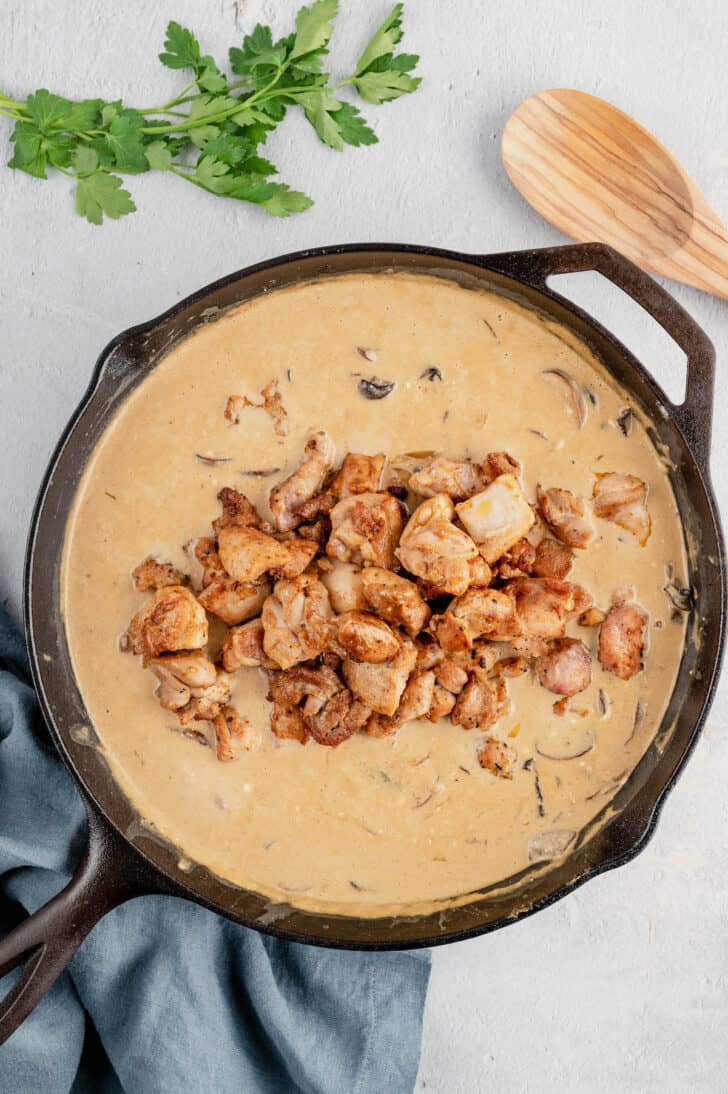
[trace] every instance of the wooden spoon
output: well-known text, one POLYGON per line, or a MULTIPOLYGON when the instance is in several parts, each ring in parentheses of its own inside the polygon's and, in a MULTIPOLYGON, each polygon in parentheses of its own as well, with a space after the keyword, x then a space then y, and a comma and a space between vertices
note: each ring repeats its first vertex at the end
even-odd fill
POLYGON ((502 156, 508 176, 527 201, 551 223, 577 240, 607 242, 641 267, 728 299, 728 232, 711 208, 703 194, 672 154, 648 131, 629 116, 602 99, 573 89, 552 89, 526 99, 509 118, 502 137, 502 156))

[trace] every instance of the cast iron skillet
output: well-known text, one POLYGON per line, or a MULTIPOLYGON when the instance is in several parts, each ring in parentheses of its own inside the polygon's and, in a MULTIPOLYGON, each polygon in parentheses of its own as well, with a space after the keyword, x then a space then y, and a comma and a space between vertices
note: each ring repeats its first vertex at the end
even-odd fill
POLYGON ((112 908, 138 894, 181 895, 250 927, 299 942, 345 948, 380 950, 435 945, 483 934, 532 913, 562 897, 589 878, 632 859, 653 831, 660 805, 694 745, 712 697, 722 652, 725 604, 722 537, 708 473, 715 354, 709 340, 687 313, 654 281, 612 250, 598 244, 480 256, 409 246, 371 244, 317 249, 269 261, 232 275, 182 301, 159 318, 125 332, 110 343, 99 359, 88 391, 55 451, 39 494, 29 539, 25 580, 25 623, 34 681, 51 735, 78 786, 88 814, 89 848, 67 888, 0 942, 0 977, 25 961, 25 968, 0 1006, 0 1044, 15 1030, 54 981, 94 924, 112 908), (66 520, 83 467, 117 407, 173 343, 223 309, 263 292, 303 280, 351 271, 381 271, 393 268, 431 273, 499 291, 565 325, 590 345, 631 398, 651 419, 654 442, 664 445, 689 547, 689 580, 696 604, 678 680, 658 738, 615 798, 616 815, 592 837, 577 841, 571 853, 549 871, 526 870, 507 893, 476 892, 460 907, 416 917, 365 919, 314 914, 271 904, 256 893, 234 888, 201 867, 185 870, 174 848, 150 835, 112 779, 76 686, 59 606, 60 561, 66 520), (685 403, 674 405, 629 351, 584 312, 546 286, 549 275, 584 270, 597 270, 636 300, 674 339, 688 356, 685 403))

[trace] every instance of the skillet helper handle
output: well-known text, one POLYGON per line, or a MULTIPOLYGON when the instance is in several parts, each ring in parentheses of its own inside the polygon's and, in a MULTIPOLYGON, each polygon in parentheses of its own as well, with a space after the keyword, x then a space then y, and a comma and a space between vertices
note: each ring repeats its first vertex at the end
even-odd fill
POLYGON ((714 396, 715 353, 712 342, 686 310, 655 280, 611 247, 600 243, 587 243, 482 257, 487 267, 516 277, 573 307, 571 303, 547 285, 547 279, 555 275, 587 271, 597 271, 622 290, 644 309, 672 338, 685 353, 687 360, 686 392, 684 402, 675 405, 661 392, 661 398, 666 403, 689 445, 702 472, 708 475, 714 396))
POLYGON ((89 843, 84 856, 69 884, 46 904, 0 940, 0 978, 24 963, 24 969, 7 995, 0 1002, 0 1046, 4 1043, 21 1024, 63 971, 90 930, 108 911, 135 896, 160 891, 162 887, 142 858, 126 845, 114 829, 87 805, 89 825, 89 843))

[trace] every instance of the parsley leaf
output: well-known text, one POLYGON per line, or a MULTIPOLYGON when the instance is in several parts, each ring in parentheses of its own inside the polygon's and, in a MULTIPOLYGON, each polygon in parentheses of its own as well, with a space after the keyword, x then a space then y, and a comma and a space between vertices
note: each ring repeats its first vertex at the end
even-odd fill
POLYGON ((120 170, 135 173, 146 171, 149 167, 145 153, 143 129, 144 125, 144 118, 133 111, 126 111, 113 119, 109 127, 107 138, 108 145, 113 155, 115 165, 120 170))
POLYGON ((173 157, 172 152, 164 141, 161 140, 152 142, 145 146, 144 152, 149 168, 159 170, 167 170, 171 169, 173 157))
POLYGON ((47 160, 43 144, 43 136, 36 126, 31 123, 23 121, 18 121, 9 139, 14 143, 14 153, 8 164, 11 168, 19 169, 38 178, 47 179, 46 164, 47 160))
POLYGON ((322 49, 327 45, 333 30, 333 22, 338 10, 338 0, 316 0, 309 8, 305 7, 301 8, 298 14, 296 22, 296 33, 290 56, 291 61, 314 51, 322 49))
POLYGON ((178 69, 191 68, 196 71, 200 63, 201 57, 201 51, 199 42, 193 33, 174 21, 170 21, 167 28, 164 50, 159 56, 159 60, 166 66, 172 69, 178 69))
POLYGON ((403 36, 402 23, 403 3, 397 3, 372 38, 357 62, 355 72, 351 80, 363 100, 375 104, 381 104, 417 90, 422 79, 408 74, 419 61, 418 55, 408 54, 394 55, 394 49, 403 36))
POLYGON ((104 215, 112 219, 117 219, 122 216, 135 211, 136 207, 129 194, 122 186, 122 179, 115 175, 104 173, 97 173, 84 178, 79 178, 76 189, 76 211, 93 224, 100 225, 104 215))
POLYGON ((379 57, 393 54, 395 46, 399 43, 403 35, 402 26, 403 3, 396 3, 392 10, 378 29, 359 58, 353 75, 358 76, 366 72, 379 57))

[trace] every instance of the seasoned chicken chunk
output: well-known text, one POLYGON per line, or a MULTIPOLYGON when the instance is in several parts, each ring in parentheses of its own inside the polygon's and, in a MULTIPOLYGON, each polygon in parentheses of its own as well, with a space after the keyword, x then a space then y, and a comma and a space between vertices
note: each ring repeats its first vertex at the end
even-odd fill
POLYGON ((276 718, 279 723, 280 735, 292 736, 300 739, 300 721, 294 716, 287 718, 281 712, 286 709, 299 710, 307 733, 322 745, 336 746, 363 727, 370 714, 370 709, 357 700, 344 685, 335 672, 326 666, 315 669, 304 666, 297 666, 287 671, 270 674, 270 695, 277 710, 276 718))
POLYGON ((353 453, 348 453, 345 458, 339 471, 331 484, 332 493, 336 495, 341 499, 355 495, 378 492, 380 488, 382 473, 386 458, 384 454, 370 456, 353 453))
POLYGON ((474 678, 478 680, 488 679, 494 669, 499 657, 498 647, 488 639, 482 638, 474 641, 471 649, 451 652, 448 656, 450 660, 466 671, 469 679, 474 678))
POLYGON ((542 516, 555 537, 569 547, 585 548, 593 537, 593 530, 585 514, 585 505, 583 499, 576 496, 568 489, 556 488, 543 489, 539 484, 537 491, 537 502, 542 516))
POLYGON ((508 626, 514 615, 514 602, 508 594, 494 589, 472 588, 452 602, 445 613, 435 618, 431 627, 443 649, 449 651, 466 650, 471 648, 475 639, 482 636, 500 633, 503 628, 508 626))
POLYGON ((256 527, 261 524, 260 518, 255 508, 246 496, 234 488, 224 486, 217 495, 222 507, 222 515, 211 523, 216 534, 223 528, 240 527, 256 527))
POLYGON ((503 579, 519 577, 532 572, 536 558, 536 548, 526 538, 521 538, 503 555, 497 565, 496 571, 498 576, 503 579))
POLYGON ((399 547, 395 553, 407 571, 422 579, 431 590, 457 595, 464 593, 470 584, 469 562, 478 557, 478 550, 470 537, 452 523, 454 508, 452 500, 446 494, 440 494, 423 502, 413 513, 402 534, 399 547))
POLYGON ((502 475, 509 474, 517 477, 520 473, 520 462, 505 451, 496 451, 488 454, 483 461, 481 469, 487 483, 491 482, 502 475))
POLYGON ((436 666, 435 672, 435 676, 437 683, 455 695, 459 694, 468 682, 468 672, 451 659, 445 659, 436 666))
POLYGON ((219 529, 218 537, 218 553, 225 571, 238 582, 253 582, 268 571, 284 566, 290 558, 288 545, 277 540, 256 528, 248 527, 231 527, 219 529))
POLYGON ((594 511, 597 517, 611 521, 633 534, 642 546, 646 544, 651 531, 651 519, 646 505, 647 493, 647 486, 644 481, 632 475, 611 472, 597 475, 597 480, 593 489, 594 511))
POLYGON ((572 549, 564 543, 547 537, 541 540, 536 549, 532 571, 534 576, 562 580, 567 576, 573 566, 574 556, 572 549))
POLYGON ((456 506, 457 515, 479 549, 486 562, 492 564, 528 532, 535 521, 534 514, 525 497, 518 481, 513 474, 504 474, 497 478, 481 492, 456 506))
POLYGON ((373 711, 390 716, 395 714, 408 679, 415 666, 417 655, 415 646, 409 639, 400 638, 401 648, 397 656, 390 661, 379 664, 360 662, 348 659, 343 662, 342 669, 344 677, 352 693, 373 711))
POLYGON ((499 637, 508 638, 522 636, 533 638, 555 638, 563 636, 567 615, 583 611, 589 604, 583 602, 590 599, 580 586, 567 582, 543 578, 521 578, 508 582, 504 589, 514 599, 515 615, 512 626, 508 622, 499 637))
POLYGON ((216 753, 218 761, 225 762, 230 762, 238 758, 241 753, 257 746, 260 742, 260 738, 249 721, 238 713, 232 705, 224 705, 213 720, 213 726, 216 738, 216 753))
POLYGON ((477 752, 478 759, 480 766, 489 771, 494 775, 501 778, 512 779, 513 771, 517 757, 515 749, 506 742, 492 736, 487 736, 477 752))
POLYGON ((308 728, 302 710, 282 703, 274 702, 271 709, 270 717, 271 731, 277 738, 295 740, 302 744, 306 744, 309 736, 308 728))
POLYGON ((222 649, 222 656, 223 666, 226 672, 232 673, 243 667, 259 667, 275 669, 278 665, 266 656, 263 646, 264 629, 261 618, 255 618, 239 626, 231 627, 222 649))
POLYGON ((216 683, 217 671, 214 665, 202 650, 189 653, 173 653, 145 659, 144 665, 152 671, 159 681, 156 694, 161 706, 165 709, 175 711, 181 709, 190 701, 193 691, 208 688, 216 683))
POLYGON ((198 596, 199 603, 211 614, 216 616, 229 626, 234 626, 244 622, 259 614, 266 597, 270 594, 271 586, 266 580, 250 581, 237 581, 225 574, 213 578, 198 596))
POLYGON ((331 698, 345 686, 332 669, 325 665, 315 668, 303 665, 298 665, 287 670, 269 673, 270 699, 276 703, 289 706, 303 706, 304 714, 311 715, 320 712, 331 698))
POLYGON ((349 689, 343 689, 335 694, 326 704, 321 711, 306 718, 306 722, 310 735, 321 745, 336 747, 364 727, 371 714, 370 708, 354 697, 349 689))
POLYGON ((600 628, 598 652, 599 661, 606 670, 625 680, 629 679, 643 668, 643 656, 646 640, 647 614, 635 604, 621 603, 610 609, 600 628))
POLYGON ((363 586, 363 571, 352 563, 341 562, 336 560, 322 559, 319 564, 320 576, 321 581, 327 589, 333 610, 337 613, 366 609, 368 605, 363 586))
POLYGON ((434 672, 429 671, 413 674, 408 681, 394 715, 388 716, 378 713, 372 714, 366 725, 366 734, 375 737, 389 736, 406 723, 415 719, 428 717, 433 701, 435 682, 434 672))
POLYGON ((167 586, 155 591, 133 618, 127 631, 130 647, 134 653, 153 657, 165 652, 200 649, 208 642, 208 624, 204 609, 188 588, 181 586, 167 586))
POLYGON ((210 584, 216 577, 225 577, 225 572, 218 554, 216 541, 208 537, 203 537, 189 543, 185 549, 193 548, 194 555, 202 569, 202 582, 203 588, 210 584))
POLYGON ((344 650, 344 656, 349 657, 353 660, 374 663, 382 663, 396 657, 400 648, 399 639, 386 622, 369 612, 353 611, 338 616, 336 620, 336 643, 344 650))
POLYGON ((484 488, 486 482, 480 468, 470 460, 462 459, 451 459, 439 454, 426 459, 421 467, 410 476, 408 486, 413 493, 426 497, 433 497, 439 494, 446 494, 455 502, 462 501, 484 488))
POLYGON ((540 684, 545 688, 558 695, 571 696, 586 689, 591 682, 591 656, 587 647, 579 640, 566 637, 556 639, 547 653, 537 659, 535 667, 540 684))
POLYGON ((434 722, 446 717, 450 714, 455 704, 456 696, 447 689, 435 683, 431 704, 427 716, 429 720, 434 722))
POLYGON ((302 461, 298 469, 289 477, 272 490, 269 497, 269 503, 277 528, 281 531, 289 531, 295 528, 300 522, 298 511, 302 504, 319 491, 326 477, 333 467, 335 452, 333 441, 323 430, 313 434, 306 444, 302 461))
POLYGON ((217 671, 214 683, 208 686, 198 688, 190 687, 190 700, 188 704, 176 712, 181 724, 185 726, 194 721, 213 721, 223 706, 229 702, 231 696, 232 680, 228 674, 222 671, 217 671))
POLYGON ((398 500, 386 493, 363 493, 342 499, 331 511, 332 530, 326 549, 327 555, 333 559, 360 564, 368 563, 383 567, 392 567, 394 560, 394 550, 399 541, 403 523, 401 509, 398 500))
POLYGON ((139 592, 145 592, 169 586, 181 586, 186 584, 188 577, 168 562, 163 563, 158 561, 155 557, 150 555, 137 566, 131 574, 136 588, 139 592))
POLYGON ((373 566, 363 569, 360 578, 362 591, 365 600, 375 613, 392 625, 401 626, 412 636, 424 629, 430 617, 430 610, 414 583, 383 568, 373 566))
POLYGON ((478 728, 486 729, 493 725, 509 711, 510 705, 505 678, 479 679, 473 676, 458 696, 451 715, 452 721, 467 730, 478 728))
POLYGON ((272 595, 267 598, 263 606, 262 617, 264 636, 263 644, 266 655, 282 668, 286 669, 302 661, 316 657, 325 649, 330 639, 332 613, 327 591, 320 581, 309 575, 302 575, 292 580, 283 579, 276 582, 272 595))
POLYGON ((283 545, 287 549, 288 557, 286 561, 274 571, 276 577, 282 577, 288 579, 292 579, 304 572, 318 552, 318 544, 311 540, 296 538, 285 541, 283 545))

